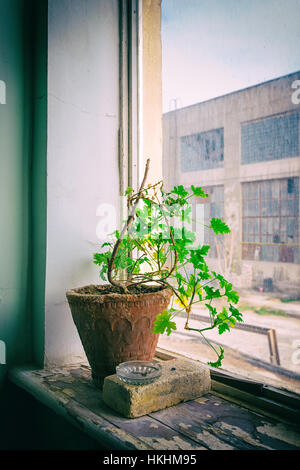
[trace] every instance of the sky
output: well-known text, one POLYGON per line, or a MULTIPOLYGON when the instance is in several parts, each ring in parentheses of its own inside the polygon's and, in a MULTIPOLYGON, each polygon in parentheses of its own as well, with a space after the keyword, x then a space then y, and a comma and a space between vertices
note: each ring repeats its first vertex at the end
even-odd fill
POLYGON ((162 0, 162 38, 163 108, 164 112, 196 103, 300 70, 300 0, 162 0))

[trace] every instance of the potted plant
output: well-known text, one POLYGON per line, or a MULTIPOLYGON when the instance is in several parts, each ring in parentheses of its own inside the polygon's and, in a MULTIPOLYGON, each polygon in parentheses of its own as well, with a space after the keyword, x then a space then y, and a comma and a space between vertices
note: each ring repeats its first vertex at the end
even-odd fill
MULTIPOLYGON (((75 323, 92 370, 93 381, 101 387, 105 376, 115 373, 115 368, 119 363, 131 360, 151 360, 154 355, 159 335, 165 333, 169 334, 176 329, 175 316, 183 310, 186 314, 185 330, 197 331, 214 350, 216 354, 216 361, 208 363, 214 367, 220 367, 224 354, 223 347, 217 349, 204 335, 206 331, 217 328, 220 334, 234 326, 237 321, 242 321, 242 315, 236 307, 239 298, 232 286, 222 275, 210 270, 205 259, 211 247, 195 243, 195 233, 185 227, 185 223, 190 222, 191 212, 191 198, 207 198, 203 189, 192 185, 189 192, 181 185, 165 193, 162 182, 145 185, 149 166, 148 159, 140 189, 135 193, 132 188, 127 188, 128 217, 121 232, 115 231, 112 235, 113 239, 102 244, 100 253, 94 254, 94 261, 100 268, 100 278, 107 283, 97 286, 93 285, 67 291, 67 297, 75 323), (210 316, 210 326, 197 329, 189 327, 189 317, 193 305, 204 301, 210 316), (213 303, 216 298, 225 298, 226 304, 219 313, 213 303)), ((221 219, 212 218, 207 229, 212 230, 217 234, 225 234, 231 231, 221 219)))

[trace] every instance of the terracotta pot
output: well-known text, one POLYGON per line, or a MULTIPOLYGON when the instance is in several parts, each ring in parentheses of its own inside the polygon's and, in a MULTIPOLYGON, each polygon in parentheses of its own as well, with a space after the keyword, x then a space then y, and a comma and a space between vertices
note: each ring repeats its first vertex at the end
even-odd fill
MULTIPOLYGON (((159 336, 152 333, 153 323, 157 315, 167 308, 172 294, 172 290, 163 288, 151 293, 133 294, 121 294, 113 293, 97 294, 81 293, 85 290, 88 290, 94 286, 86 286, 86 287, 70 290, 66 294, 74 322, 76 326, 88 360, 92 370, 93 381, 98 387, 102 387, 105 376, 114 374, 116 366, 122 362, 133 360, 153 360, 159 336)), ((107 289, 107 286, 97 286, 97 289, 107 289)))

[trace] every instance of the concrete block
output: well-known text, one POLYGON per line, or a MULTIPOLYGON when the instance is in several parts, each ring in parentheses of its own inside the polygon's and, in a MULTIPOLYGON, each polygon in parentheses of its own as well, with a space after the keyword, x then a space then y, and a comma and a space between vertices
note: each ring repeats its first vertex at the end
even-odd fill
POLYGON ((108 406, 127 418, 134 418, 190 400, 197 398, 210 391, 211 387, 211 382, 209 369, 195 361, 182 359, 176 359, 168 361, 161 361, 163 375, 151 384, 140 386, 126 384, 118 379, 117 375, 109 376, 105 378, 103 388, 103 400, 108 406))

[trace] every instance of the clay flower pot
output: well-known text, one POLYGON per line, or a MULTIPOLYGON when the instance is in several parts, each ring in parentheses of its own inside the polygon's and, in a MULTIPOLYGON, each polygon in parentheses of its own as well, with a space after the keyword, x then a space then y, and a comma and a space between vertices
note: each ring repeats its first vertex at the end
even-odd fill
POLYGON ((153 360, 159 336, 152 333, 153 323, 158 314, 168 307, 172 293, 171 289, 161 288, 155 288, 155 291, 136 294, 123 294, 110 292, 111 286, 105 285, 103 286, 86 286, 81 288, 69 290, 66 294, 74 322, 77 328, 83 347, 92 370, 93 381, 97 387, 102 387, 105 376, 115 374, 115 367, 122 362, 133 360, 153 360))

